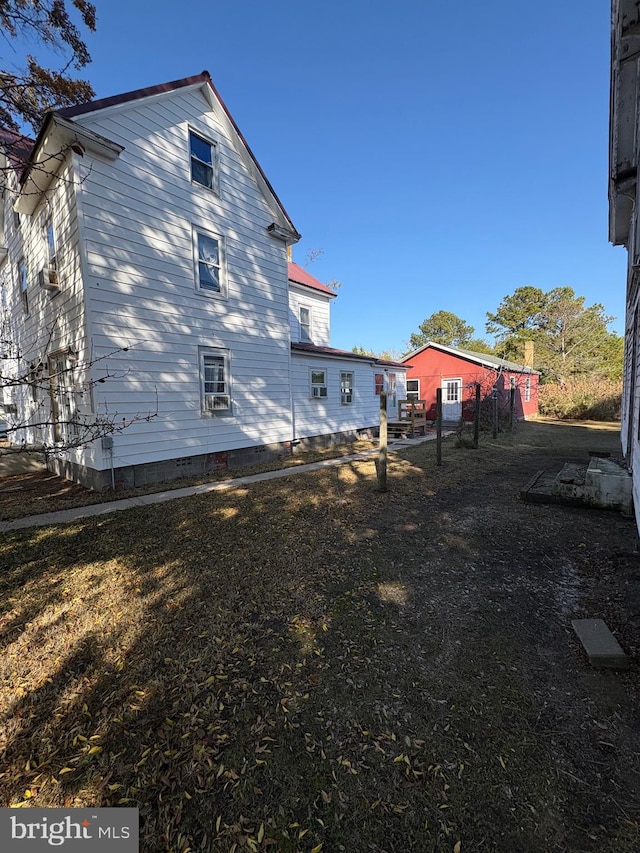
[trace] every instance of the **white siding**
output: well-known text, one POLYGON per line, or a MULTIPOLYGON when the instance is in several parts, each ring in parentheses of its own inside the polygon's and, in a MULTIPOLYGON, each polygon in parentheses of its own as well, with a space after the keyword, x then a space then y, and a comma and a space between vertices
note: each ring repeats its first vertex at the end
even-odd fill
MULTIPOLYGON (((5 320, 12 351, 20 357, 4 363, 4 368, 14 376, 25 376, 31 364, 46 364, 51 353, 71 347, 78 356, 74 379, 78 387, 87 389, 78 398, 80 412, 91 418, 91 395, 88 389, 86 363, 90 358, 90 345, 87 337, 79 250, 78 226, 74 196, 76 184, 73 163, 70 158, 62 165, 57 178, 31 215, 22 213, 18 222, 13 213, 17 185, 12 174, 13 185, 4 197, 5 234, 8 248, 8 257, 1 271, 7 304, 5 320), (49 217, 53 225, 56 241, 56 256, 59 292, 50 292, 40 287, 37 274, 46 267, 48 260, 42 225, 49 217), (25 261, 27 272, 29 313, 24 313, 18 269, 21 258, 25 261)), ((30 387, 22 385, 5 392, 5 398, 17 407, 17 416, 7 418, 9 426, 24 425, 24 429, 9 434, 10 440, 16 443, 52 442, 50 401, 46 368, 41 373, 42 381, 34 393, 30 387)), ((73 451, 69 457, 79 462, 82 457, 81 451, 73 451)))
MULTIPOLYGON (((294 409, 296 438, 300 438, 378 426, 380 417, 380 397, 375 394, 375 373, 384 374, 385 368, 369 362, 346 358, 342 359, 295 353, 292 358, 292 393, 294 409), (311 398, 311 370, 326 370, 327 398, 311 398), (340 382, 342 371, 353 372, 353 404, 345 405, 341 404, 340 382)), ((387 368, 388 372, 395 373, 397 378, 397 400, 406 397, 406 372, 400 368, 387 368)), ((397 402, 388 399, 388 410, 390 418, 397 412, 397 402)))
POLYGON ((295 342, 303 341, 300 328, 300 307, 304 306, 310 309, 312 328, 311 333, 312 343, 318 346, 330 346, 330 303, 332 298, 310 288, 298 286, 290 281, 289 286, 289 304, 290 308, 289 317, 291 340, 295 342))
MULTIPOLYGON (((119 420, 159 414, 149 422, 139 421, 114 437, 114 465, 118 467, 291 439, 289 396, 289 336, 286 251, 283 244, 270 236, 266 229, 275 215, 218 119, 198 92, 175 92, 169 97, 152 99, 82 119, 83 125, 125 146, 115 162, 91 161, 78 191, 86 260, 86 289, 89 297, 94 352, 101 360, 94 368, 94 378, 107 378, 95 390, 96 408, 119 420), (230 415, 207 415, 201 411, 199 347, 221 347, 229 352, 233 403, 230 415), (224 237, 227 296, 196 291, 193 227, 224 237), (189 127, 218 144, 220 195, 190 181, 189 127)), ((95 467, 104 469, 111 463, 105 452, 95 467)))

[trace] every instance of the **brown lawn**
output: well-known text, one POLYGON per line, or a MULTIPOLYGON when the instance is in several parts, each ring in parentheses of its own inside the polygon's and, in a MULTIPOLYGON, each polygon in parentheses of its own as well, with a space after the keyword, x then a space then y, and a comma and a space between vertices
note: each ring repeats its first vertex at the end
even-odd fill
POLYGON ((373 460, 59 526, 6 534, 0 546, 0 785, 2 805, 139 806, 142 851, 346 851, 352 853, 423 851, 582 851, 627 853, 640 849, 640 757, 638 654, 640 635, 640 562, 634 524, 616 513, 522 503, 518 492, 536 470, 586 459, 588 450, 619 451, 618 433, 611 426, 525 423, 474 450, 445 441, 442 468, 436 467, 433 441, 391 457, 388 493, 376 492, 373 460), (624 673, 590 669, 571 629, 572 617, 605 617, 632 660, 624 673))

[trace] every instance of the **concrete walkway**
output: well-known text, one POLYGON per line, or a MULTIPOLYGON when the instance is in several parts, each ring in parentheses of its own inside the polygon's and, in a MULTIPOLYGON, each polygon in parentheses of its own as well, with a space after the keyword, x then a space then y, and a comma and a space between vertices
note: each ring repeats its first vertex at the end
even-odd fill
MULTIPOLYGON (((119 511, 161 503, 176 499, 218 491, 236 488, 267 480, 284 478, 311 471, 334 467, 356 461, 361 461, 378 454, 377 448, 361 453, 243 477, 152 493, 124 499, 31 516, 7 521, 0 521, 0 533, 26 528, 46 526, 71 522, 77 519, 97 516, 119 511)), ((419 444, 436 438, 435 432, 429 435, 388 442, 390 451, 419 444)), ((443 437, 450 435, 452 431, 443 431, 443 437)))

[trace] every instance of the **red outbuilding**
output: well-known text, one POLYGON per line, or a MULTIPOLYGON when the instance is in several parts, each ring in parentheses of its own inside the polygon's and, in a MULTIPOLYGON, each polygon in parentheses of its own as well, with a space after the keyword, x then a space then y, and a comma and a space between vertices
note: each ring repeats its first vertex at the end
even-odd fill
POLYGON ((537 414, 539 373, 530 367, 505 360, 493 355, 468 351, 432 342, 428 343, 401 359, 405 365, 412 368, 407 377, 407 398, 427 401, 427 419, 436 420, 436 390, 442 388, 443 421, 473 421, 475 406, 476 385, 480 385, 481 400, 487 400, 496 392, 500 409, 509 411, 512 387, 514 391, 514 416, 518 419, 525 419, 537 414))

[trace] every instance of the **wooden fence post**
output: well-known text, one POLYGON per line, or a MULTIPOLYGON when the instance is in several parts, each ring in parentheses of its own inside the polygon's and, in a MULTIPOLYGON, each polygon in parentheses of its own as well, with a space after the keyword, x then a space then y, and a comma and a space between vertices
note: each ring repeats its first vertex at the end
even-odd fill
POLYGON ((481 388, 480 383, 476 383, 475 392, 475 404, 474 427, 474 432, 473 445, 476 450, 479 445, 480 416, 481 394, 481 388))
POLYGON ((436 388, 436 427, 437 449, 437 465, 441 467, 442 461, 442 388, 436 388))
POLYGON ((499 429, 499 419, 498 396, 498 392, 497 387, 494 386, 492 394, 493 420, 493 439, 497 438, 499 429))
POLYGON ((515 389, 514 385, 510 389, 510 430, 513 430, 514 426, 515 398, 515 389))
POLYGON ((376 467, 377 472, 378 490, 385 493, 387 489, 387 446, 388 442, 387 437, 387 393, 383 390, 380 395, 380 416, 379 439, 379 453, 376 467))

